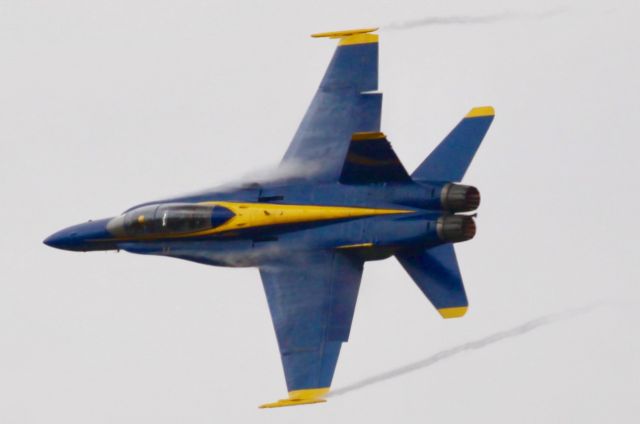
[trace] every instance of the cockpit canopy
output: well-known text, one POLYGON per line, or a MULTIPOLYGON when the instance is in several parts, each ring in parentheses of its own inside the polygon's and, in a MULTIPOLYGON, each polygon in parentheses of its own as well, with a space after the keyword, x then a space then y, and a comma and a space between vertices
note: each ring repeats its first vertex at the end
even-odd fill
POLYGON ((198 232, 214 228, 223 224, 234 216, 233 212, 226 208, 218 205, 188 204, 158 204, 145 206, 131 210, 120 216, 115 218, 108 223, 107 228, 112 234, 119 236, 141 236, 181 234, 198 232))

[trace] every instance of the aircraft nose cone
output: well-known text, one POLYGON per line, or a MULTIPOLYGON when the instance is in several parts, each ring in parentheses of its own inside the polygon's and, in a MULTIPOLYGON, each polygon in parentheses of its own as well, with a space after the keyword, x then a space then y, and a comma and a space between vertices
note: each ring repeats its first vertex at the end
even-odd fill
POLYGON ((59 231, 53 234, 46 238, 43 242, 46 245, 51 247, 60 249, 64 249, 71 244, 72 244, 73 238, 76 234, 68 232, 69 231, 64 231, 59 231))
POLYGON ((106 226, 110 219, 101 219, 103 220, 92 221, 66 228, 51 235, 43 241, 44 244, 51 247, 64 250, 75 251, 108 250, 116 248, 111 235, 107 230, 106 226))

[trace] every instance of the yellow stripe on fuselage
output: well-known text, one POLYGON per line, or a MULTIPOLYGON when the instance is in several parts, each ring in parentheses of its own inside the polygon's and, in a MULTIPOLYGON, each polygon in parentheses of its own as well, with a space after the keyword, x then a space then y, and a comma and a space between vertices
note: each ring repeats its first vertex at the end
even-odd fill
POLYGON ((179 237, 189 237, 213 234, 229 231, 260 227, 343 219, 365 217, 383 215, 411 213, 411 210, 366 208, 352 207, 308 205, 274 204, 266 203, 243 203, 216 201, 200 203, 213 206, 219 205, 232 211, 235 216, 225 223, 215 228, 192 233, 179 235, 179 237))
POLYGON ((159 233, 143 234, 136 236, 117 236, 110 240, 122 242, 127 241, 140 241, 162 239, 177 239, 211 235, 226 232, 232 232, 252 228, 290 224, 314 222, 385 215, 413 213, 413 210, 384 209, 334 206, 257 203, 245 203, 221 201, 199 202, 199 204, 213 206, 219 205, 232 211, 234 216, 225 223, 214 228, 199 231, 182 233, 159 233))

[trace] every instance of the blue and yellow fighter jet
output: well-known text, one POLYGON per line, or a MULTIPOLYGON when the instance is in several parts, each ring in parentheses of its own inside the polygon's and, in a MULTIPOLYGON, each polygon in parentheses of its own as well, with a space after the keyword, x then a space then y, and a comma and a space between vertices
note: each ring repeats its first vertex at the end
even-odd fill
POLYGON ((288 390, 288 398, 261 407, 275 407, 323 402, 328 393, 342 344, 348 340, 364 263, 395 256, 444 319, 464 316, 468 304, 453 244, 473 238, 476 231, 473 217, 462 213, 476 210, 481 199, 477 189, 460 183, 494 117, 493 107, 474 107, 411 175, 404 168, 380 129, 382 96, 378 90, 378 37, 373 28, 314 34, 313 37, 339 38, 339 44, 317 91, 280 165, 285 169, 299 170, 281 179, 141 204, 125 211, 122 215, 69 227, 50 236, 43 243, 56 248, 74 251, 118 250, 179 258, 209 265, 259 268, 276 334, 288 390))

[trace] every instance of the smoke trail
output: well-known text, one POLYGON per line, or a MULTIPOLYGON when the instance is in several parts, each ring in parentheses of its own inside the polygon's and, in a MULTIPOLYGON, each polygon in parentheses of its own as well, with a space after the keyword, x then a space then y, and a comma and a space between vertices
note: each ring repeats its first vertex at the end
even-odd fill
POLYGON ((412 20, 391 23, 381 27, 382 29, 391 30, 403 30, 426 26, 459 25, 485 24, 508 21, 541 20, 558 15, 564 12, 564 9, 554 9, 548 11, 533 13, 535 12, 526 12, 506 11, 499 13, 484 15, 463 15, 435 16, 412 20))
POLYGON ((441 351, 429 357, 389 371, 361 380, 329 393, 328 396, 339 396, 375 384, 399 377, 406 374, 428 367, 436 363, 450 358, 454 356, 467 351, 480 349, 492 344, 528 333, 540 327, 550 325, 575 316, 587 313, 591 311, 602 304, 595 304, 540 317, 513 328, 492 334, 486 337, 441 351))

